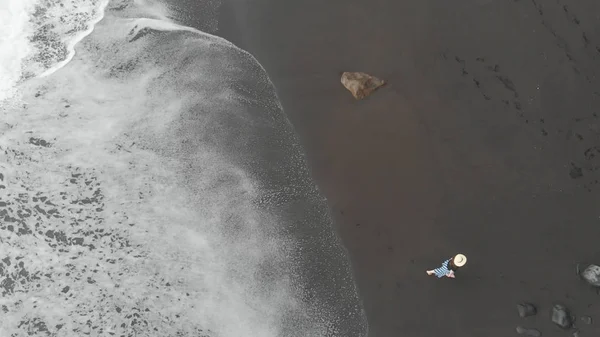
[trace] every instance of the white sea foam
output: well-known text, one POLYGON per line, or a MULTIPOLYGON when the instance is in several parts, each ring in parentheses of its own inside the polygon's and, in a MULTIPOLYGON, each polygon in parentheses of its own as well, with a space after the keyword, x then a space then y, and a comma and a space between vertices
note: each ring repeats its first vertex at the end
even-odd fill
POLYGON ((48 75, 68 63, 74 53, 74 45, 93 30, 93 26, 101 19, 108 0, 25 0, 21 1, 11 0, 0 3, 0 76, 2 80, 0 84, 0 101, 13 97, 17 92, 16 84, 28 78, 48 75))
POLYGON ((36 0, 24 0, 22 1, 0 1, 0 102, 5 99, 12 97, 15 93, 14 87, 21 77, 21 69, 23 60, 30 54, 32 49, 28 37, 31 33, 30 25, 28 21, 36 0))
POLYGON ((0 226, 0 307, 4 314, 0 324, 0 335, 103 336, 110 332, 118 336, 331 336, 333 318, 325 311, 317 313, 318 299, 311 300, 313 308, 308 310, 293 267, 296 242, 279 230, 278 220, 257 203, 262 193, 256 178, 241 168, 223 146, 227 115, 245 119, 235 111, 246 99, 230 87, 242 70, 237 64, 255 62, 250 56, 224 40, 169 21, 161 6, 143 7, 144 1, 110 3, 104 17, 105 1, 43 1, 38 3, 10 0, 10 19, 22 34, 11 32, 3 42, 21 46, 0 56, 12 66, 1 68, 0 125, 0 217, 4 219, 0 226), (13 97, 13 88, 18 88, 21 97, 13 97))

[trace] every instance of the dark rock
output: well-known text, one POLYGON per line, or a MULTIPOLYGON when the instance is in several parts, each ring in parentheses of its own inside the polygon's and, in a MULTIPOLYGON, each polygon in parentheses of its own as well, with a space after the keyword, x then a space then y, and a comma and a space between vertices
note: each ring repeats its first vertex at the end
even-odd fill
POLYGON ((30 138, 30 143, 37 146, 48 147, 50 147, 51 144, 43 139, 35 138, 31 137, 33 138, 30 138))
POLYGON ((588 316, 583 316, 580 318, 583 323, 588 324, 592 324, 592 317, 588 316))
POLYGON ((569 172, 570 177, 573 179, 577 179, 583 177, 583 173, 582 168, 575 166, 576 165, 572 163, 572 167, 569 172))
POLYGON ((573 318, 570 314, 569 310, 564 306, 559 304, 555 304, 552 309, 551 316, 552 322, 564 329, 569 329, 573 324, 573 318))
POLYGON ((591 264, 581 273, 581 277, 587 282, 591 285, 595 287, 600 287, 600 266, 595 265, 591 264))
POLYGON ((519 326, 516 329, 517 333, 521 335, 536 337, 540 337, 541 336, 541 332, 539 330, 531 328, 526 328, 519 326))
POLYGON ((532 304, 528 303, 521 303, 517 305, 518 312, 520 317, 526 317, 534 315, 538 312, 537 311, 536 307, 532 304))

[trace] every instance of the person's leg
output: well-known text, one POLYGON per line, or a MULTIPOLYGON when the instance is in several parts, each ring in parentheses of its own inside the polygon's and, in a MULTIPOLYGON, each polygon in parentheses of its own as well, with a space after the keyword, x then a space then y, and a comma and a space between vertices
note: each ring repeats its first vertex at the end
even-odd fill
POLYGON ((427 275, 431 275, 435 273, 434 272, 433 270, 428 270, 426 271, 427 275))

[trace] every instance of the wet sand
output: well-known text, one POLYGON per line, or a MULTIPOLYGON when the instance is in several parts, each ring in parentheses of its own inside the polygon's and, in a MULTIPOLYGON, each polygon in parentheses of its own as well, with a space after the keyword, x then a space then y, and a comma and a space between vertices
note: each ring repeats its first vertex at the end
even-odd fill
MULTIPOLYGON (((597 77, 600 71, 600 3, 589 0, 572 3, 552 0, 476 1, 347 1, 223 0, 218 34, 252 53, 267 70, 285 110, 305 146, 313 174, 334 211, 337 230, 350 254, 359 291, 368 317, 371 336, 513 336, 517 325, 537 328, 546 336, 567 336, 550 322, 550 305, 555 302, 564 303, 578 316, 589 315, 600 321, 600 298, 575 277, 576 262, 600 262, 600 170, 600 87, 597 77), (338 82, 341 71, 364 71, 385 79, 389 85, 364 101, 356 101, 338 82), (470 259, 454 280, 429 277, 424 272, 459 251, 470 259), (515 304, 525 300, 537 304, 540 312, 535 318, 518 319, 515 304)), ((583 336, 599 335, 599 324, 578 324, 583 336)))

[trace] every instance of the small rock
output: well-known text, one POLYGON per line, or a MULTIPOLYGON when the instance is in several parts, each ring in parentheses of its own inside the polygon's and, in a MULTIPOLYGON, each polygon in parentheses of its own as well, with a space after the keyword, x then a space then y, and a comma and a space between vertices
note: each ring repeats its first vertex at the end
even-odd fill
POLYGON ((533 304, 529 303, 521 303, 517 305, 518 312, 520 317, 522 317, 522 318, 534 315, 538 312, 536 308, 533 304))
POLYGON ((541 336, 541 332, 539 330, 531 328, 526 328, 519 326, 516 329, 517 333, 521 335, 523 335, 535 337, 539 337, 541 336))
POLYGON ((341 82, 352 94, 356 99, 362 99, 370 95, 374 91, 385 84, 385 81, 382 80, 368 74, 360 72, 344 72, 341 77, 341 82))
POLYGON ((573 323, 573 319, 568 310, 565 306, 559 304, 555 304, 552 309, 551 316, 552 322, 564 329, 569 329, 573 323))
POLYGON ((592 324, 592 317, 588 316, 583 316, 580 318, 582 322, 589 325, 590 324, 592 324))
POLYGON ((587 282, 591 285, 595 287, 600 287, 600 266, 595 265, 591 264, 581 273, 581 277, 587 282))

